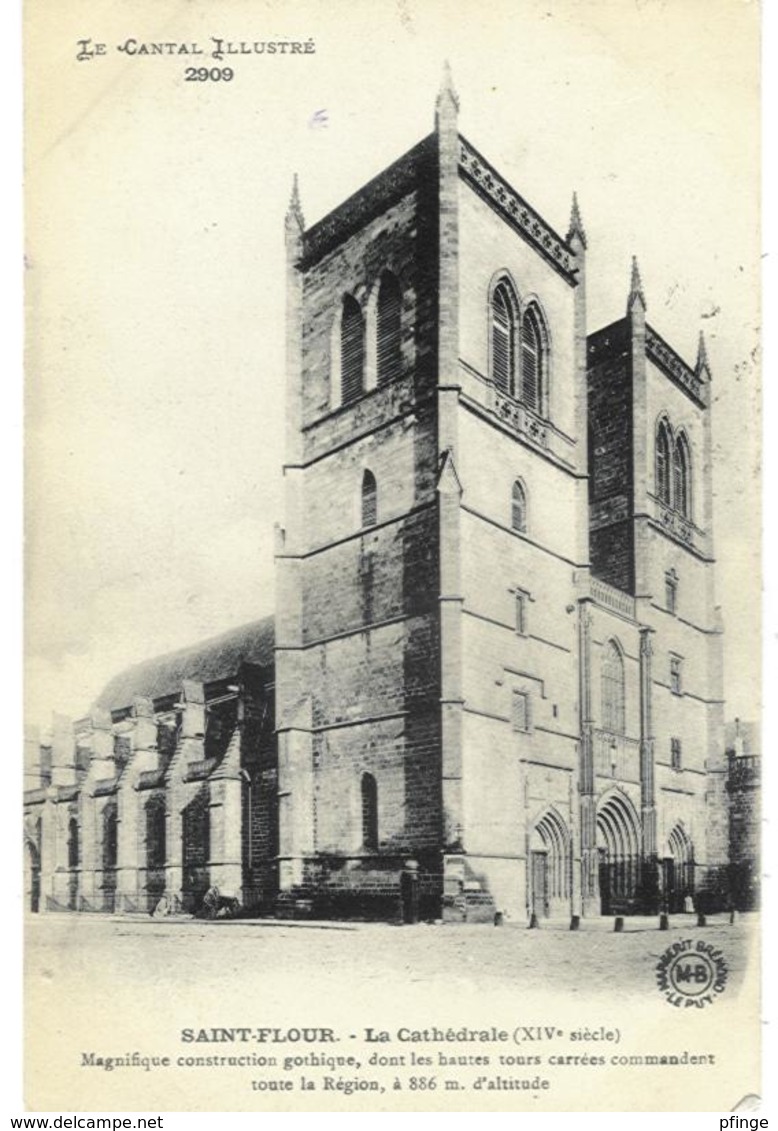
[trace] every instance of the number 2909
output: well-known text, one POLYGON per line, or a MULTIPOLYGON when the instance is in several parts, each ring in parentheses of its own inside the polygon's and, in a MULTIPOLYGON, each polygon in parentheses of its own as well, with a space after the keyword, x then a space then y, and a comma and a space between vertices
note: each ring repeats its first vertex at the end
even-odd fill
POLYGON ((230 82, 234 77, 234 72, 232 68, 227 67, 223 68, 187 67, 185 70, 185 81, 190 82, 217 82, 221 81, 230 82))

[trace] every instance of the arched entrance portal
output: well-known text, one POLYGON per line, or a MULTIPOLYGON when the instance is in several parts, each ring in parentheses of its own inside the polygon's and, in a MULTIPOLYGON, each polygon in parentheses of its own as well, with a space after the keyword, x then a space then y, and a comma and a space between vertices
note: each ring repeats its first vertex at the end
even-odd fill
POLYGON ((554 809, 550 809, 535 823, 530 836, 528 885, 530 908, 539 918, 568 913, 571 885, 571 857, 569 832, 560 814, 554 809))
POLYGON ((625 795, 613 792, 599 807, 596 821, 599 856, 599 881, 601 914, 608 915, 629 913, 635 910, 640 879, 641 863, 640 849, 641 843, 638 818, 633 805, 625 795))
POLYGON ((662 862, 663 900, 666 910, 671 913, 681 912, 685 910, 687 898, 694 897, 694 856, 693 845, 681 822, 675 825, 668 838, 666 854, 662 862))

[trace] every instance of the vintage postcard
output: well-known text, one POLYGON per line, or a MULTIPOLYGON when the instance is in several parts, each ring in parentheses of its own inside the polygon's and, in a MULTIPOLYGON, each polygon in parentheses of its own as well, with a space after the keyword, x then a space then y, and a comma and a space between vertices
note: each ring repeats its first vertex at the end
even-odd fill
POLYGON ((546 0, 346 2, 28 0, 25 6, 26 378, 25 1104, 42 1111, 729 1111, 760 1096, 760 733, 759 8, 739 0, 546 0))

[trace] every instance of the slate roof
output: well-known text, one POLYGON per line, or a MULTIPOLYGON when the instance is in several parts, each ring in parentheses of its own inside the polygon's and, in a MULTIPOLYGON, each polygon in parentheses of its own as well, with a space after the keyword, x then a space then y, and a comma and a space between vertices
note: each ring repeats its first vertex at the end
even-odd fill
POLYGON ((236 675, 242 662, 251 662, 261 666, 272 665, 274 656, 274 617, 268 617, 250 623, 183 649, 133 665, 110 680, 96 701, 96 706, 105 710, 114 711, 129 707, 137 696, 155 700, 179 692, 184 679, 210 682, 236 675))

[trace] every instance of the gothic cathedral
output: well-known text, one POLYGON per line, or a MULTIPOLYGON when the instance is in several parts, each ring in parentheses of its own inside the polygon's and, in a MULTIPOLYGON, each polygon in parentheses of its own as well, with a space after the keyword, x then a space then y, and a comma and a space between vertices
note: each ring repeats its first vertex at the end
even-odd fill
POLYGON ((727 761, 724 753, 721 625, 715 601, 711 485, 710 373, 703 340, 691 365, 651 326, 636 262, 621 317, 592 333, 586 325, 587 237, 575 197, 567 235, 560 235, 458 131, 458 98, 446 72, 432 134, 311 228, 305 228, 296 182, 286 219, 287 267, 285 517, 277 542, 276 618, 130 670, 112 681, 86 720, 59 724, 51 744, 30 743, 27 803, 28 899, 35 908, 151 910, 159 904, 196 912, 213 890, 250 913, 394 916, 404 913, 452 921, 676 911, 725 904, 728 857, 727 761))

